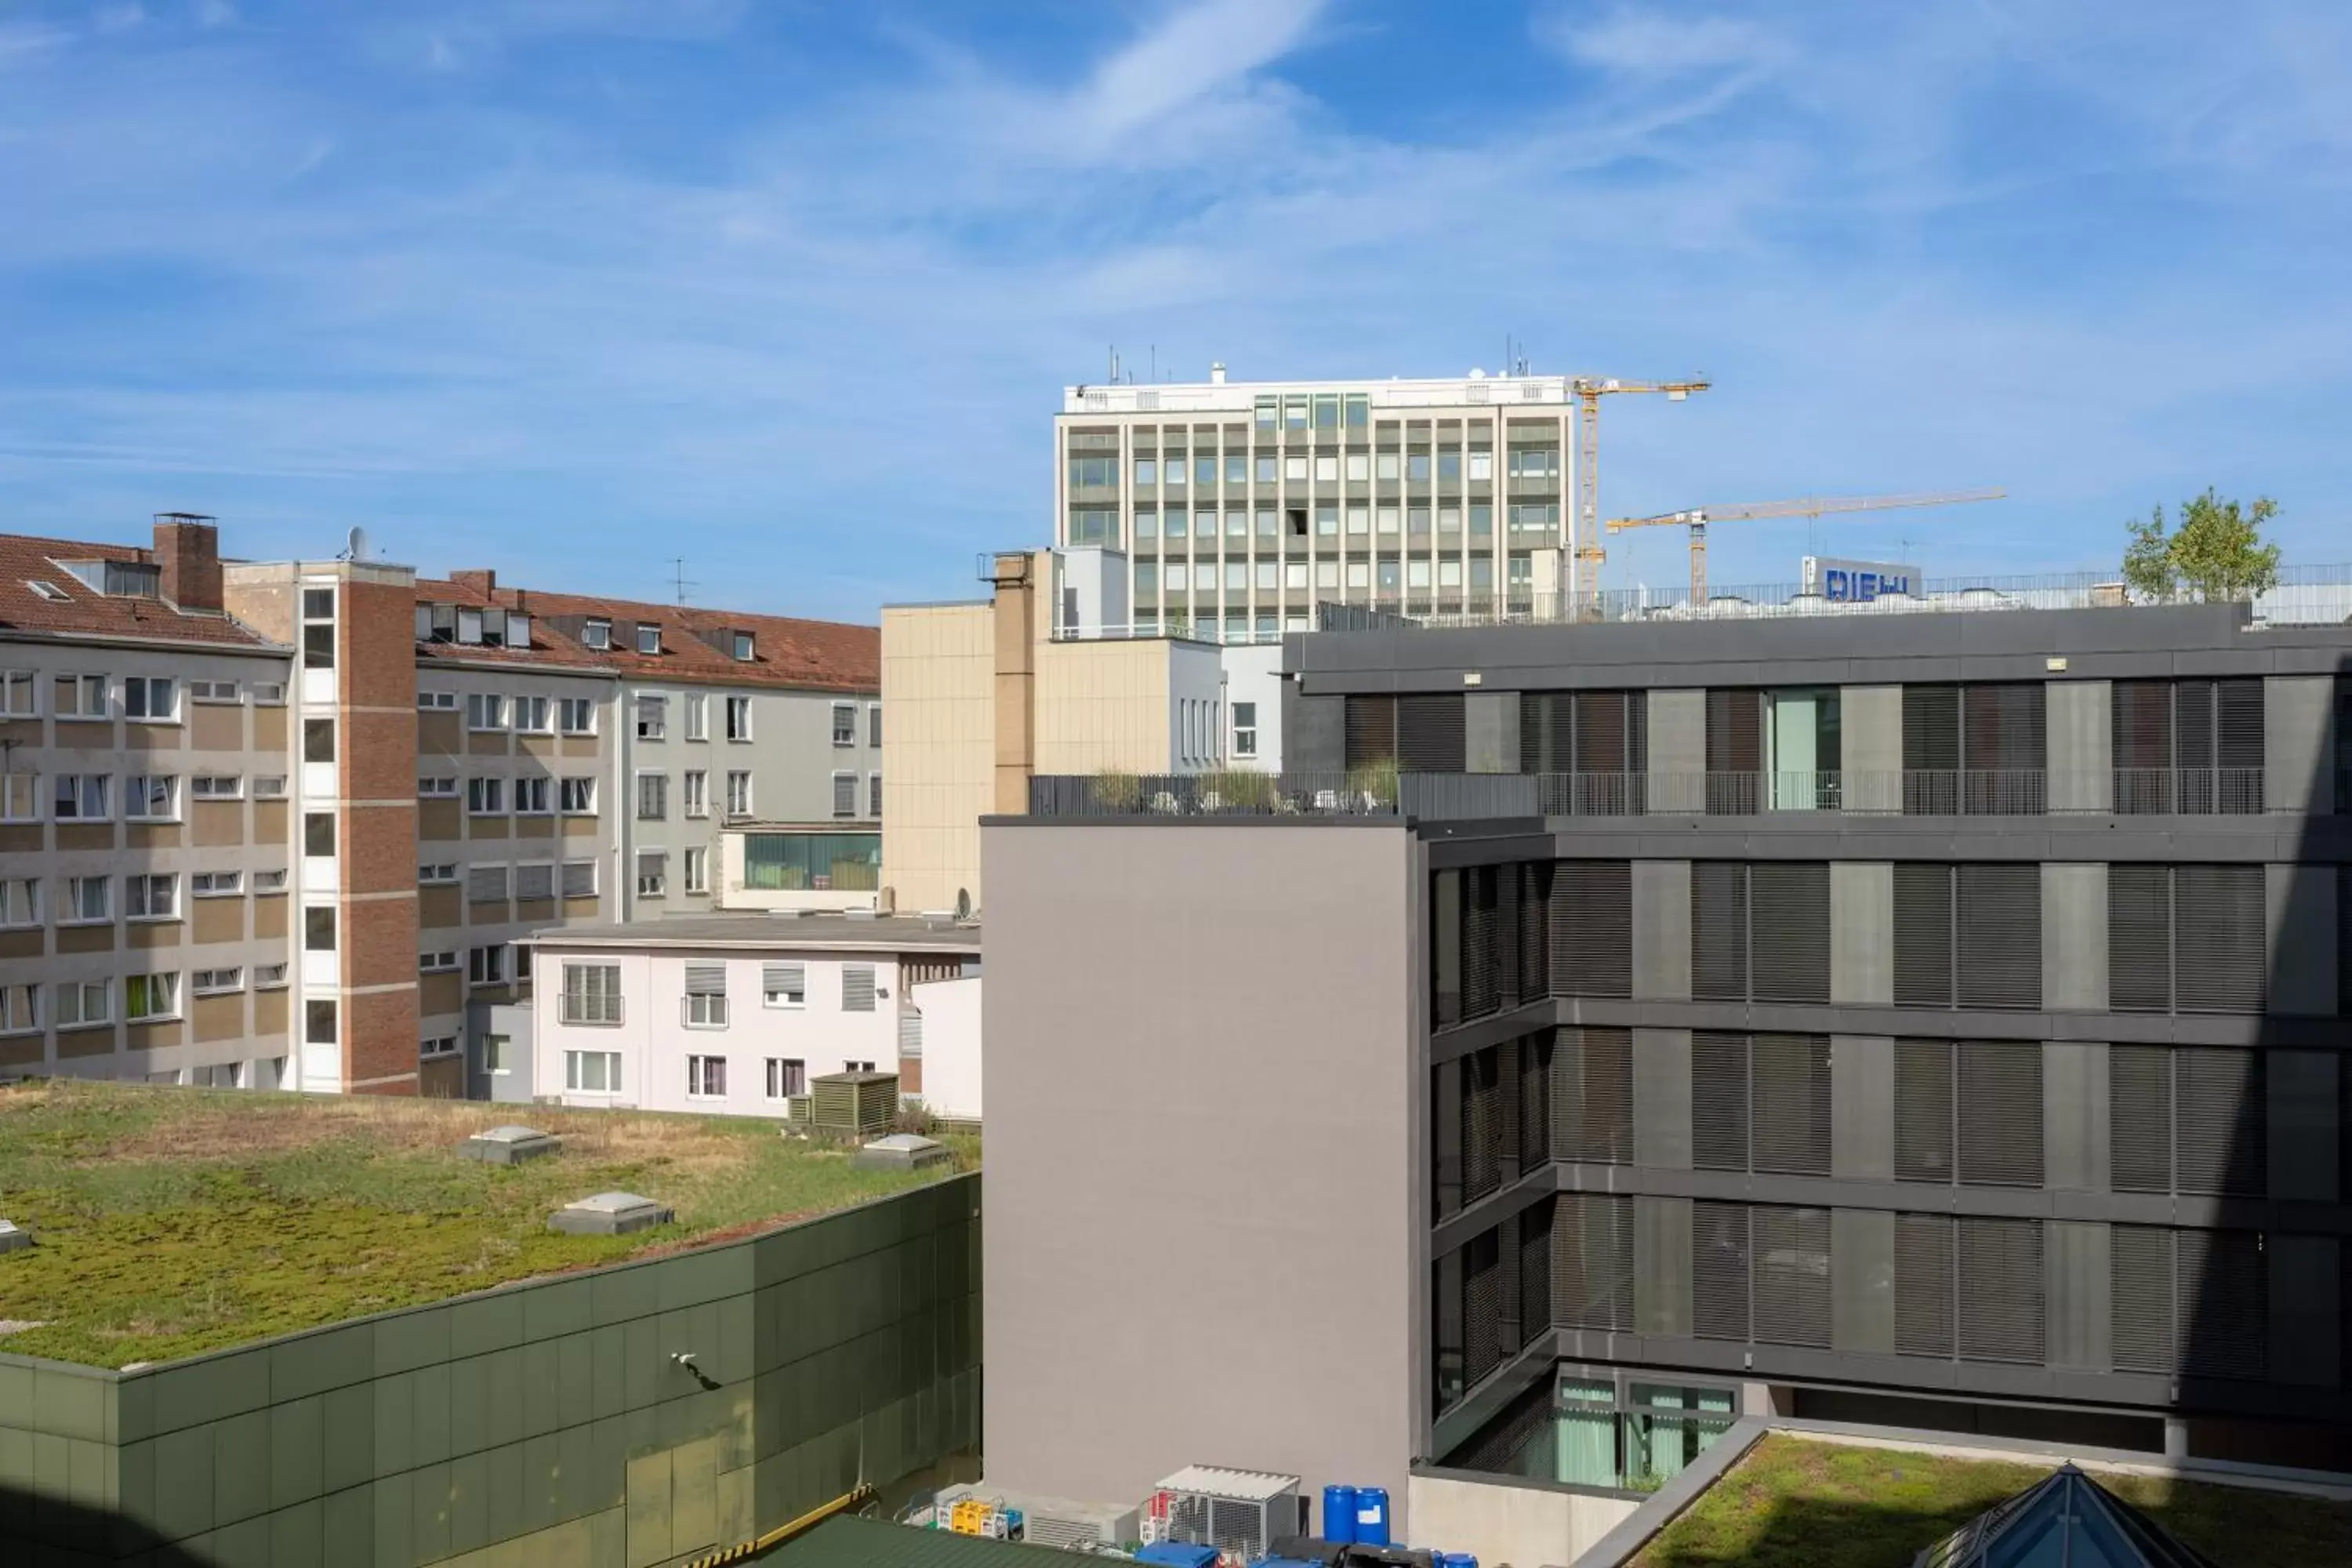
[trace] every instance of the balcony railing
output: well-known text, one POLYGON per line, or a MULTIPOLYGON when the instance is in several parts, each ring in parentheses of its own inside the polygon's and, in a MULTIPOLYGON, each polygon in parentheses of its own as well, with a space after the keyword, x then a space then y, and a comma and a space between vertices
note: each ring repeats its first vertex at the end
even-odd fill
POLYGON ((1612 772, 1518 773, 1400 773, 1387 765, 1370 765, 1344 773, 1227 771, 1188 774, 1037 775, 1031 780, 1030 814, 1051 816, 1407 816, 1432 821, 1506 816, 1592 817, 1653 816, 2044 816, 2259 815, 2270 810, 2261 768, 2117 769, 2093 771, 1997 770, 1612 772))

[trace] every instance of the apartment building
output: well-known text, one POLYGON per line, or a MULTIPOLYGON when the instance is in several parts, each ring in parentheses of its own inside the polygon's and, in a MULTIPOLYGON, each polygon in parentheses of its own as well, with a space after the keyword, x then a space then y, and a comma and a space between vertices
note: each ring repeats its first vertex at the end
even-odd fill
POLYGON ((544 978, 548 1000, 533 1007, 529 1054, 498 1071, 492 1095, 505 1100, 556 1096, 562 1103, 776 1117, 804 1115, 812 1079, 845 1070, 896 1073, 902 1095, 951 1119, 978 1121, 981 1113, 981 931, 975 925, 901 918, 814 915, 761 919, 719 917, 554 930, 533 938, 534 970, 544 978))
POLYGON ((1148 814, 1076 781, 1038 781, 1032 816, 989 818, 992 1079, 988 1447, 992 1481, 1068 1495, 1123 1498, 1187 1457, 1392 1489, 1435 1465, 1632 1494, 1678 1470, 1742 1409, 2340 1468, 2352 1412, 2346 1299, 2352 1290, 2352 630, 2203 605, 1944 614, 1822 614, 1440 629, 1406 625, 1304 637, 1289 651, 1286 760, 1316 783, 1148 814), (1085 1267, 1123 1246, 1202 1264, 1206 1288, 1170 1291, 1152 1272, 1085 1267))

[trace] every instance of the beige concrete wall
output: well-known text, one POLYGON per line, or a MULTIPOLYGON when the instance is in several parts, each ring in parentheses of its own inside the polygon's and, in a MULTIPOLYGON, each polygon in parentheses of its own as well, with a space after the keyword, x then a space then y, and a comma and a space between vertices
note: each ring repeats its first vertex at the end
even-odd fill
POLYGON ((1482 1564, 1571 1564, 1640 1506, 1634 1500, 1583 1494, 1538 1485, 1486 1484, 1448 1478, 1415 1474, 1409 1484, 1408 1512, 1412 1522, 1409 1544, 1475 1555, 1482 1564))
POLYGON ((1109 770, 1142 774, 1171 773, 1171 667, 1172 644, 1163 639, 1046 644, 1037 648, 1034 773, 1041 774, 1089 774, 1109 770))
POLYGON ((952 909, 959 890, 968 891, 975 907, 982 901, 979 817, 993 809, 994 679, 993 605, 983 603, 892 607, 883 610, 881 668, 886 720, 884 733, 883 885, 893 889, 899 910, 952 909))

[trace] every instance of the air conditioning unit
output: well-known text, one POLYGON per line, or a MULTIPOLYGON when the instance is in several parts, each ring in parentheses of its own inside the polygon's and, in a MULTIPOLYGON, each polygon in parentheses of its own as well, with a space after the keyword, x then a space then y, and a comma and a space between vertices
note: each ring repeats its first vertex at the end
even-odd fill
POLYGON ((1276 1538, 1304 1533, 1306 1519, 1305 1500, 1298 1493, 1298 1477, 1192 1465, 1163 1479, 1142 1509, 1145 1539, 1211 1546, 1220 1552, 1220 1562, 1239 1567, 1266 1556, 1276 1538))

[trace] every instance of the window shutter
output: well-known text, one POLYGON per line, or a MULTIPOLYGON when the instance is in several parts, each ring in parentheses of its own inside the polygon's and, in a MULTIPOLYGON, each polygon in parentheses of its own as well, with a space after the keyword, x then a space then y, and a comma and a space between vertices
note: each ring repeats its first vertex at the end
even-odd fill
POLYGON ((1349 771, 1377 763, 1397 760, 1396 699, 1389 695, 1350 695, 1345 697, 1344 727, 1345 764, 1349 771))
POLYGON ((1748 999, 1748 866, 1738 862, 1699 861, 1692 863, 1692 994, 1695 1000, 1744 1001, 1748 999))
POLYGON ((1556 1030, 1550 1066, 1553 1096, 1549 1110, 1552 1151, 1556 1159, 1628 1164, 1632 1156, 1632 1052, 1630 1029, 1567 1026, 1556 1030))
POLYGON ((2039 814, 2044 809, 2046 755, 2046 686, 2038 682, 1969 686, 1963 691, 1963 764, 1968 781, 1962 808, 1970 813, 2039 814))
POLYGON ((2172 1050, 2165 1047, 2117 1045, 2109 1047, 2111 1185, 2119 1192, 2170 1193, 2173 1174, 2172 1050))
POLYGON ((2189 865, 2174 868, 2178 926, 2178 1009, 2184 1013, 2260 1013, 2264 1005, 2268 962, 2265 914, 2264 867, 2259 865, 2189 865))
POLYGON ((1749 1287, 1750 1281, 1748 1207, 1742 1204, 1697 1201, 1692 1205, 1694 1332, 1697 1337, 1743 1342, 1749 1339, 1749 1287))
POLYGON ((565 862, 562 868, 562 891, 565 898, 592 898, 595 896, 595 863, 587 861, 565 862))
POLYGON ((1463 919, 1461 934, 1462 1018, 1485 1016, 1496 1010, 1500 1003, 1496 921, 1497 867, 1465 868, 1461 873, 1463 919))
POLYGON ((2114 803, 2117 814, 2164 814, 2172 809, 2172 684, 2167 680, 2115 681, 2111 697, 2111 759, 2115 774, 2114 803))
POLYGON ((546 900, 553 898, 555 868, 551 865, 527 865, 516 868, 516 897, 528 900, 546 900))
POLYGON ((2039 1221, 1963 1217, 1958 1220, 1958 1353, 1961 1359, 2039 1363, 2044 1359, 2044 1286, 2042 1226, 2039 1221))
POLYGON ((1554 875, 1551 864, 1544 862, 1526 862, 1519 867, 1519 899, 1518 936, 1520 946, 1520 994, 1523 1001, 1550 994, 1548 904, 1554 875))
POLYGON ((2116 1225, 2110 1227, 2112 1360, 2117 1371, 2169 1373, 2177 1368, 2174 1292, 2175 1285, 2174 1232, 2158 1227, 2116 1225))
POLYGON ((763 966, 763 990, 770 992, 805 992, 805 966, 799 963, 768 963, 763 966))
POLYGON ((845 1012, 873 1012, 876 1006, 876 972, 871 965, 848 965, 842 972, 842 1007, 845 1012))
POLYGON ((1951 1042, 1939 1040, 1899 1039, 1895 1044, 1895 1173, 1898 1180, 1949 1184, 1954 1181, 1953 1138, 1953 1068, 1951 1042))
POLYGON ((2262 1054, 2252 1050, 2183 1047, 2175 1049, 2178 1182, 2181 1194, 2262 1196, 2266 1185, 2266 1091, 2262 1054))
POLYGON ((685 992, 690 995, 723 995, 726 990, 724 963, 706 963, 689 962, 685 966, 685 992))
POLYGON ((1895 1348, 1900 1354, 1948 1358, 1954 1354, 1953 1220, 1948 1215, 1904 1214, 1895 1215, 1895 1348))
POLYGON ((1488 897, 1492 904, 1492 940, 1499 1007, 1509 1007, 1549 993, 1522 988, 1522 948, 1519 929, 1521 904, 1518 867, 1513 863, 1487 868, 1488 897))
POLYGON ((467 875, 468 895, 470 902, 502 902, 508 899, 509 868, 503 866, 478 866, 469 868, 467 875))
POLYGON ((1462 693, 1411 693, 1396 697, 1395 752, 1400 771, 1459 773, 1466 771, 1465 703, 1462 693))
POLYGON ((1952 1004, 1952 867, 1935 864, 1898 863, 1893 867, 1895 966, 1894 998, 1897 1005, 1947 1007, 1952 1004))
POLYGON ((2038 1009, 2042 1002, 2042 954, 2041 921, 2041 868, 2030 863, 2018 865, 1964 865, 1956 868, 1957 993, 1960 1006, 2038 1009))
POLYGON ((919 1058, 922 1055, 922 1014, 919 1009, 910 1006, 900 1012, 898 1023, 898 1054, 903 1058, 919 1058))
POLYGON ((1748 815, 1757 812, 1761 763, 1761 693, 1756 689, 1711 689, 1706 692, 1706 811, 1712 815, 1748 815))
POLYGON ((2214 736, 2215 681, 2206 679, 2178 680, 2175 690, 2177 718, 2176 746, 2178 810, 2189 814, 2209 814, 2214 810, 2214 736))
POLYGON ((1903 688, 1903 752, 1905 812, 1911 815, 1953 815, 1958 806, 1958 769, 1960 765, 1958 689, 1955 687, 1906 684, 1903 688))
POLYGON ((1692 1121, 1693 1162, 1696 1168, 1743 1172, 1748 1169, 1748 1039, 1745 1034, 1695 1031, 1692 1047, 1692 1121))
POLYGON ((2266 1375, 2268 1325, 2267 1263, 2259 1232, 2183 1230, 2176 1233, 2179 1314, 2180 1369, 2184 1373, 2259 1381, 2266 1375))
POLYGON ((1830 999, 1830 871, 1826 862, 1758 863, 1749 868, 1752 903, 1753 988, 1756 1001, 1827 1004, 1830 999))
POLYGON ((1573 772, 1571 717, 1573 694, 1554 692, 1527 692, 1520 696, 1520 772, 1532 774, 1573 772))
POLYGON ((1465 1386, 1475 1384, 1494 1369, 1500 1360, 1498 1238, 1492 1229, 1472 1238, 1463 1250, 1464 1294, 1464 1377, 1465 1386))
POLYGON ((1554 1321, 1562 1326, 1601 1330, 1630 1330, 1633 1325, 1633 1242, 1631 1197, 1590 1194, 1561 1194, 1555 1202, 1551 1275, 1554 1289, 1554 1321))
POLYGON ((2108 868, 2108 926, 2110 1007, 2116 1012, 2164 1013, 2171 1009, 2171 869, 2162 866, 2114 864, 2108 868))
POLYGON ((1958 1177, 1962 1184, 2040 1187, 2043 1178, 2043 1121, 2042 1051, 2039 1043, 1966 1042, 1958 1046, 1958 1177))
POLYGON ((1552 1274, 1552 1218, 1554 1200, 1545 1198, 1519 1212, 1519 1269, 1520 1311, 1524 1335, 1531 1337, 1538 1327, 1554 1323, 1552 1274))
POLYGON ((1460 1058, 1462 1136, 1462 1194, 1465 1205, 1496 1190, 1501 1183, 1501 1134, 1496 1053, 1490 1047, 1460 1058))
POLYGON ((833 779, 833 816, 851 816, 856 814, 856 782, 855 774, 836 773, 833 779))
POLYGON ((1519 1086, 1517 1102, 1519 1119, 1518 1140, 1523 1170, 1554 1156, 1552 1140, 1552 1110, 1555 1047, 1550 1030, 1524 1037, 1518 1043, 1519 1086))
POLYGON ((1549 921, 1552 946, 1549 972, 1554 994, 1628 997, 1631 992, 1631 937, 1630 861, 1561 861, 1553 868, 1549 921))
POLYGON ((1830 1042, 1825 1036, 1761 1034, 1753 1038, 1751 1066, 1753 1162, 1757 1172, 1828 1176, 1831 1173, 1832 1130, 1830 1042))
POLYGON ((1829 1348, 1831 1342, 1831 1215, 1827 1209, 1756 1205, 1751 1211, 1753 1265, 1753 1334, 1758 1342, 1829 1348))

